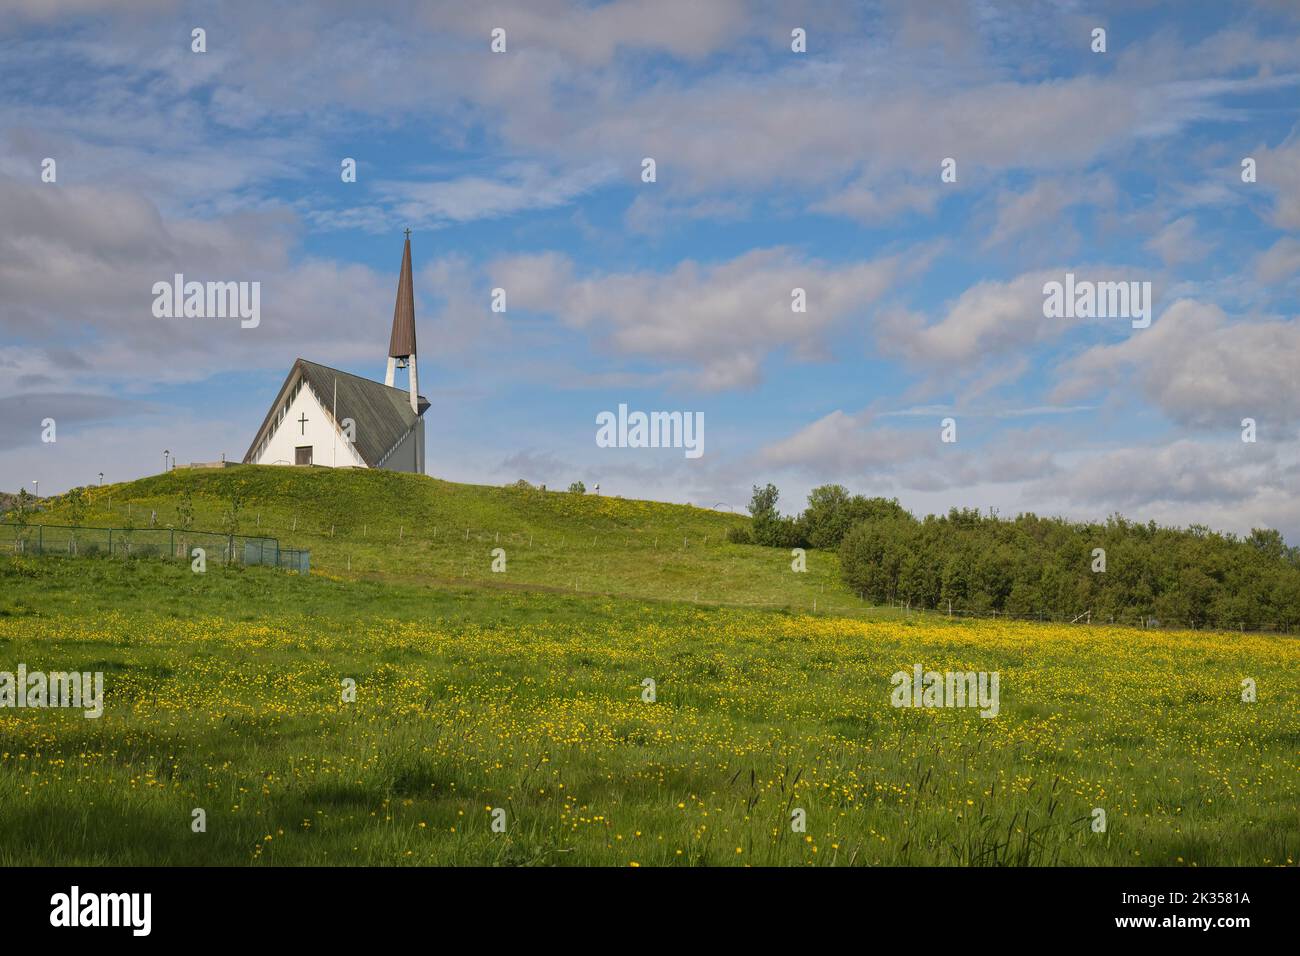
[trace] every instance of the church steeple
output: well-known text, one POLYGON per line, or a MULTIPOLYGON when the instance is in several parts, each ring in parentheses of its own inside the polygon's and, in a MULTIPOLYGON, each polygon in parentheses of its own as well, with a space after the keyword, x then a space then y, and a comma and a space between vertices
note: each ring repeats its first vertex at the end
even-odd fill
POLYGON ((385 381, 386 386, 394 387, 395 368, 407 368, 411 408, 418 413, 418 384, 410 232, 409 227, 405 232, 405 241, 390 339, 388 363, 385 381))

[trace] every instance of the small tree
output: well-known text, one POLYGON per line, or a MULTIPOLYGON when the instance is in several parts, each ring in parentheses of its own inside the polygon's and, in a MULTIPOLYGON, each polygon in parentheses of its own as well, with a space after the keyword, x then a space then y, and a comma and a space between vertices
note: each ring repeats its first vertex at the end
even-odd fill
POLYGON ((584 483, 579 480, 570 484, 568 491, 575 494, 585 494, 586 490, 584 483))
POLYGON ((229 536, 239 533, 240 523, 240 512, 242 501, 238 493, 232 493, 223 516, 223 528, 229 536))
POLYGON ((29 520, 28 516, 34 505, 35 498, 22 487, 17 496, 13 512, 14 522, 16 526, 15 539, 15 553, 25 551, 26 536, 29 520))
POLYGON ((188 555, 188 533, 192 530, 195 516, 191 490, 187 487, 178 504, 177 511, 179 528, 182 532, 181 551, 183 555, 188 555))
POLYGON ((133 534, 135 527, 132 509, 128 503, 127 515, 123 522, 123 532, 124 550, 126 557, 130 556, 131 543, 133 534))
POLYGON ((77 553, 77 532, 84 521, 87 507, 87 501, 84 489, 78 487, 70 490, 66 496, 67 513, 72 527, 72 545, 73 553, 77 553))
POLYGON ((777 509, 779 494, 778 489, 770 482, 762 489, 755 485, 748 509, 752 517, 752 528, 755 541, 761 545, 772 546, 779 544, 781 535, 781 517, 777 509))
POLYGON ((850 526, 851 520, 849 509, 851 499, 848 490, 841 485, 831 484, 814 488, 808 498, 808 505, 803 515, 811 546, 818 548, 837 547, 850 526))
POLYGON ((227 561, 233 560, 234 537, 240 530, 240 511, 242 500, 237 492, 232 492, 225 512, 223 516, 223 527, 228 535, 228 548, 227 561))
POLYGON ((787 548, 807 545, 801 521, 791 517, 781 515, 777 509, 778 489, 770 483, 761 489, 754 485, 751 501, 748 507, 752 518, 752 533, 754 542, 763 546, 787 548))
POLYGON ((752 497, 748 509, 752 517, 756 520, 772 519, 777 516, 776 504, 779 498, 779 491, 773 484, 769 483, 762 489, 757 486, 752 487, 752 497))

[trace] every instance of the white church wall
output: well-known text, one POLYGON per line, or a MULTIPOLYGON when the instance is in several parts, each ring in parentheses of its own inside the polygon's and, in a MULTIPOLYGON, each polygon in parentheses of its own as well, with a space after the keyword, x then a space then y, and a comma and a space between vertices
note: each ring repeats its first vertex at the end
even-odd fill
POLYGON ((279 425, 274 431, 262 454, 256 460, 256 464, 294 464, 296 460, 296 449, 301 446, 312 446, 312 463, 316 465, 346 467, 367 467, 355 450, 333 426, 328 415, 320 405, 311 389, 304 384, 298 391, 279 425), (300 418, 305 415, 306 423, 300 422, 300 418))

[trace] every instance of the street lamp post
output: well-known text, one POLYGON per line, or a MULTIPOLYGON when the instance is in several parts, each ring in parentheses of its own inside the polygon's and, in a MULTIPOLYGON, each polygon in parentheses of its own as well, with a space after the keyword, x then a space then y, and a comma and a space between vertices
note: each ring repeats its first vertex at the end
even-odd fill
POLYGON ((168 449, 164 449, 164 473, 168 472, 168 461, 170 453, 168 449))
POLYGON ((101 471, 100 473, 98 473, 99 482, 100 486, 102 486, 104 475, 101 471))

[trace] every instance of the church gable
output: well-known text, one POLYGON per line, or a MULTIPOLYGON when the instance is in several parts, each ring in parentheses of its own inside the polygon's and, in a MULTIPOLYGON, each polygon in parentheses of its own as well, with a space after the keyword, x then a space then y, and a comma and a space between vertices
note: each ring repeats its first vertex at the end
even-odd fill
POLYGON ((255 440, 244 458, 244 462, 264 464, 287 464, 362 467, 367 465, 335 422, 318 391, 310 386, 303 374, 301 359, 293 367, 255 440))
POLYGON ((421 397, 419 414, 412 410, 405 391, 299 358, 296 362, 243 461, 262 464, 310 464, 333 466, 383 467, 386 460, 420 422, 429 402, 421 397), (313 446, 310 462, 302 461, 301 447, 313 446), (346 433, 353 435, 352 443, 347 442, 346 433))
POLYGON ((369 467, 381 467, 385 458, 419 422, 428 402, 422 399, 419 414, 412 409, 406 392, 352 374, 300 359, 305 381, 326 408, 334 408, 334 394, 337 387, 337 415, 340 422, 352 419, 356 451, 369 467))

